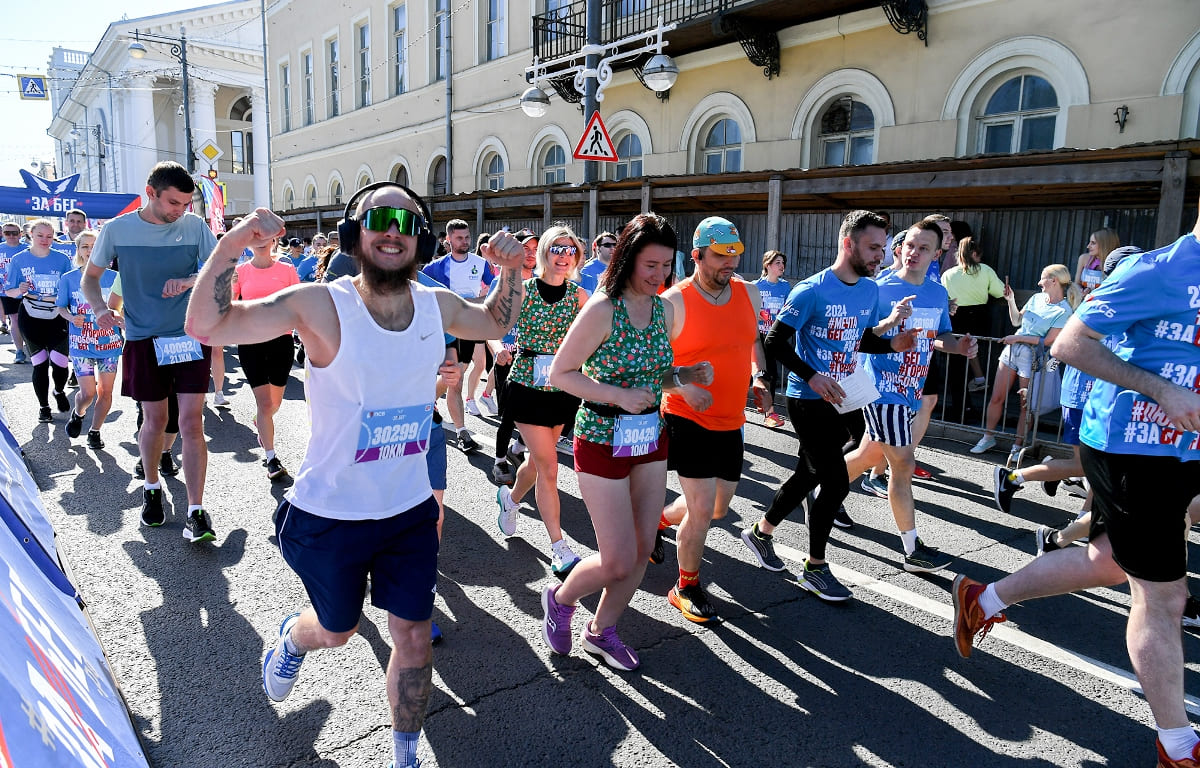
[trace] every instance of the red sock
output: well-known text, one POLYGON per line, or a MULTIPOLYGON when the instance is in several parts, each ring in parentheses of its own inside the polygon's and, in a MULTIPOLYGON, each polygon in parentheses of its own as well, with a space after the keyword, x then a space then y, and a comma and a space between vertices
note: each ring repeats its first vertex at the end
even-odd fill
POLYGON ((699 584, 699 571, 686 571, 681 568, 680 567, 679 572, 678 588, 683 589, 686 587, 699 584))
POLYGON ((660 520, 658 526, 658 530, 663 530, 672 526, 672 524, 667 518, 664 511, 664 513, 660 515, 660 520))

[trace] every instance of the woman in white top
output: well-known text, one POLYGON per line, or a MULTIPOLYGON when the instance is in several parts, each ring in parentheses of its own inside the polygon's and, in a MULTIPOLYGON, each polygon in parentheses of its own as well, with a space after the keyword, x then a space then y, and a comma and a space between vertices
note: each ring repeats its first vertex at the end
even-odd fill
MULTIPOLYGON (((1022 309, 1017 309, 1015 295, 1006 281, 1004 291, 1012 324, 1018 326, 1018 332, 1001 340, 1006 346, 1000 357, 992 392, 987 408, 984 435, 970 451, 975 454, 984 453, 995 445, 994 433, 1013 381, 1018 379, 1020 388, 1026 389, 1033 374, 1036 349, 1039 345, 1050 346, 1082 298, 1079 287, 1071 281, 1070 273, 1064 264, 1051 264, 1043 270, 1038 285, 1042 290, 1030 298, 1022 309)), ((1017 435, 1009 457, 1011 461, 1023 446, 1026 403, 1022 400, 1018 422, 1017 435)))

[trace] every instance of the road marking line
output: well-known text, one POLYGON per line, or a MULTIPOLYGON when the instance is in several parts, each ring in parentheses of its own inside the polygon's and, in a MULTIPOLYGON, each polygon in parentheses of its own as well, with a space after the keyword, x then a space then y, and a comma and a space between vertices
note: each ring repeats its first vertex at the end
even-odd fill
MULTIPOLYGON (((1033 636, 1006 624, 995 624, 989 635, 1016 647, 1062 665, 1090 675, 1108 683, 1125 689, 1143 698, 1144 694, 1135 675, 1128 671, 1058 646, 1033 636)), ((866 590, 953 623, 953 606, 948 602, 939 602, 903 588, 842 566, 830 564, 835 576, 844 583, 866 590)), ((774 546, 777 554, 798 563, 804 563, 808 555, 798 550, 778 543, 774 546)), ((1200 699, 1185 694, 1184 703, 1189 714, 1200 715, 1200 699)))

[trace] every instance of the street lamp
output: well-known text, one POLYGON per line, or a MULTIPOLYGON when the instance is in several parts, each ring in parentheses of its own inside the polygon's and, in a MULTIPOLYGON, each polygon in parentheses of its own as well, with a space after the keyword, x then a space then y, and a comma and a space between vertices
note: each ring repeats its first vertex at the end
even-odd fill
POLYGON ((182 64, 182 104, 185 126, 185 137, 186 167, 189 174, 193 173, 195 160, 192 145, 192 135, 191 128, 186 29, 181 25, 179 38, 146 33, 142 33, 135 29, 134 33, 135 39, 128 49, 130 56, 136 59, 143 59, 147 53, 146 47, 141 43, 141 39, 168 44, 169 53, 182 64))
POLYGON ((545 93, 545 87, 550 86, 554 80, 565 81, 570 77, 575 91, 585 96, 589 80, 595 80, 595 102, 603 102, 603 91, 612 81, 614 76, 613 65, 651 52, 655 54, 642 70, 642 79, 646 86, 657 93, 665 92, 675 84, 679 70, 673 59, 661 51, 669 43, 662 35, 677 28, 675 23, 664 25, 660 16, 654 29, 602 44, 587 43, 578 52, 542 62, 535 57, 533 65, 525 69, 526 80, 534 86, 526 90, 521 97, 521 108, 529 117, 539 117, 545 114, 549 100, 545 93), (587 60, 598 55, 600 59, 593 65, 587 60))

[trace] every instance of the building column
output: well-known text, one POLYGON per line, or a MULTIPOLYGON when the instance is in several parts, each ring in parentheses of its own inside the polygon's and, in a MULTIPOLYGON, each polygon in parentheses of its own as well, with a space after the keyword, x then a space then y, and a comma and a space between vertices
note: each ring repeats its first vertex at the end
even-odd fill
POLYGON ((154 120, 153 97, 154 77, 149 75, 135 75, 127 78, 127 88, 124 92, 125 105, 124 118, 125 130, 123 131, 125 146, 122 150, 126 156, 119 165, 121 172, 121 191, 130 193, 143 191, 146 179, 157 160, 157 138, 154 120))
POLYGON ((273 208, 269 172, 269 138, 267 120, 268 101, 264 87, 254 87, 251 94, 251 112, 253 155, 253 207, 259 206, 273 208))
MULTIPOLYGON (((217 138, 215 114, 215 97, 219 86, 192 78, 189 90, 191 105, 192 150, 195 154, 203 144, 210 140, 216 142, 217 138)), ((196 168, 198 174, 208 171, 208 160, 196 159, 196 168)), ((186 139, 183 149, 186 153, 186 139)))

